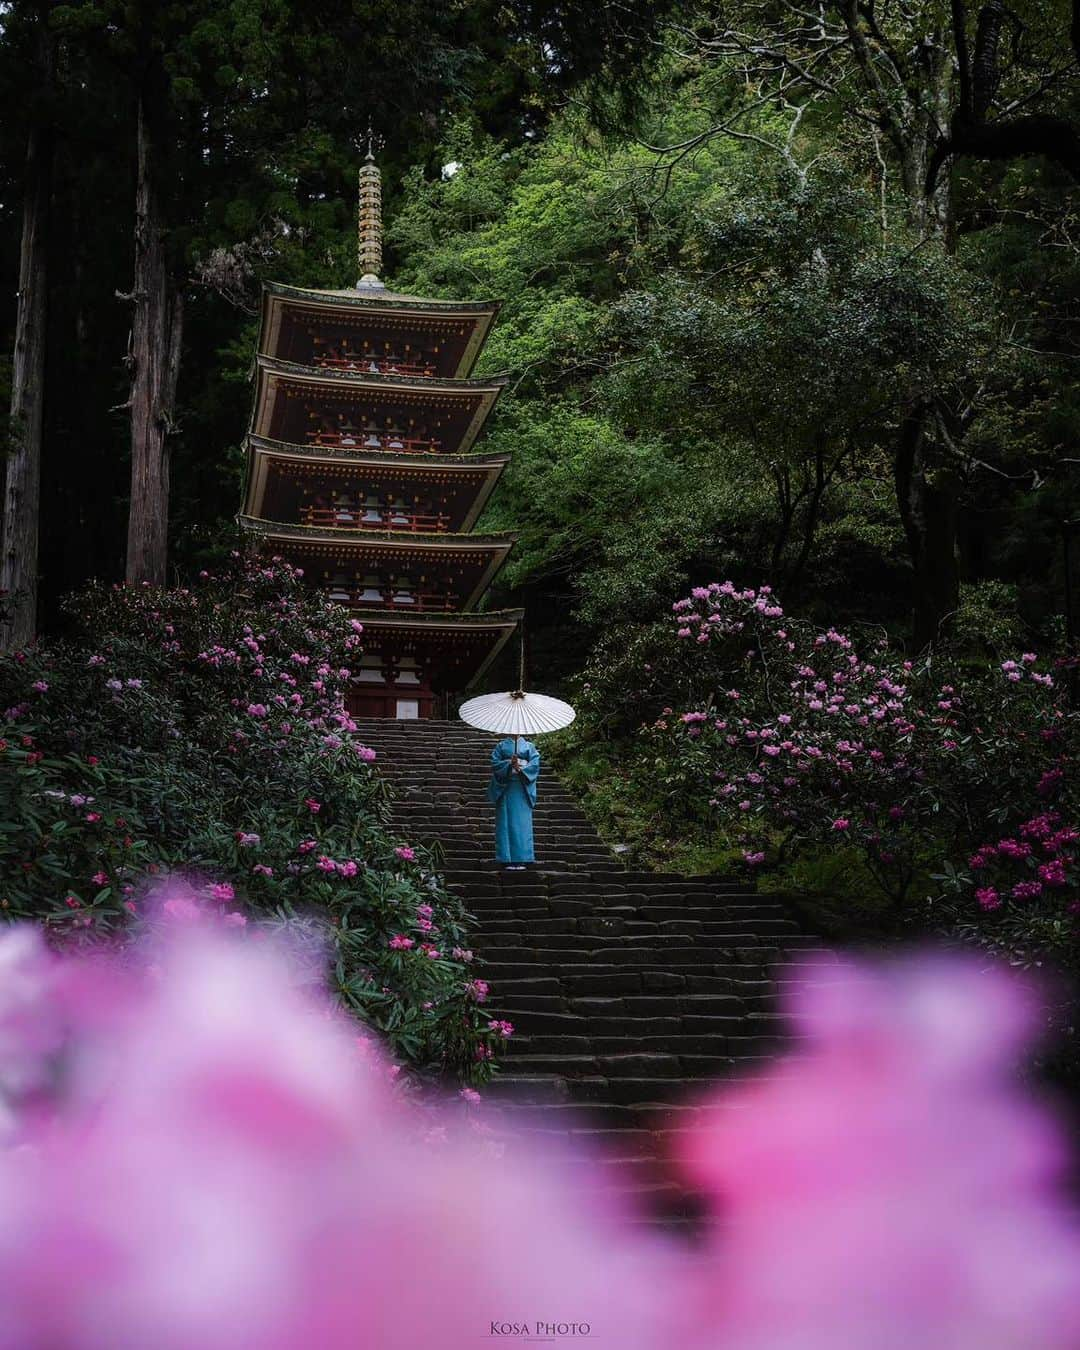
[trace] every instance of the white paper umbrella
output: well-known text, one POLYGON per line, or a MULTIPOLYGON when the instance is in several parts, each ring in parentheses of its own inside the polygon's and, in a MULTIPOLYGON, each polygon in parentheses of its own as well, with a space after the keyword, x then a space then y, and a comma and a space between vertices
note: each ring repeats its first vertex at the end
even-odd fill
POLYGON ((473 697, 460 707, 459 716, 469 725, 503 736, 531 736, 555 731, 570 724, 576 715, 571 705, 561 700, 545 695, 516 690, 473 697))

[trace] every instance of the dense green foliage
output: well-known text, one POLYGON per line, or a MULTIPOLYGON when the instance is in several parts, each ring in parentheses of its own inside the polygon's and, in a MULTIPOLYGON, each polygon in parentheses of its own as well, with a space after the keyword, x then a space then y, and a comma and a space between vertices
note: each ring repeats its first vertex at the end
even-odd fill
POLYGON ((56 156, 49 238, 49 339, 41 561, 45 624, 60 625, 59 597, 91 576, 122 577, 130 452, 125 402, 128 397, 137 114, 141 102, 150 126, 162 199, 170 287, 186 299, 178 400, 172 428, 172 557, 179 575, 228 551, 239 496, 259 283, 264 276, 313 285, 355 282, 355 172, 369 123, 380 138, 390 211, 398 198, 402 166, 421 160, 433 169, 443 122, 467 105, 491 130, 516 140, 542 130, 557 103, 589 79, 612 116, 639 86, 648 39, 666 6, 638 0, 612 7, 544 0, 472 0, 468 5, 332 0, 314 6, 287 0, 75 0, 17 0, 0 11, 0 277, 6 301, 0 312, 0 418, 6 419, 27 138, 35 124, 48 127, 56 156), (54 78, 45 80, 41 50, 52 44, 54 78))
MULTIPOLYGON (((8 107, 0 140, 5 258, 15 258, 19 172, 28 117, 48 115, 59 129, 49 379, 66 397, 49 399, 43 537, 44 592, 54 621, 57 596, 87 576, 119 574, 125 500, 126 309, 114 297, 129 284, 131 180, 133 92, 158 78, 172 273, 188 304, 174 452, 173 558, 181 573, 230 547, 260 279, 346 285, 352 278, 354 141, 370 117, 382 134, 390 281, 412 292, 500 298, 504 310, 482 361, 513 376, 486 445, 515 455, 486 521, 521 533, 499 598, 527 604, 536 655, 552 679, 581 667, 598 625, 654 620, 683 587, 724 575, 782 586, 790 604, 827 619, 872 618, 905 635, 932 585, 925 569, 956 554, 962 587, 1011 586, 1009 606, 1042 629, 1062 610, 1060 522, 1077 511, 1069 446, 1077 431, 1075 202, 1063 158, 1022 148, 989 162, 959 157, 936 175, 949 226, 935 233, 904 166, 909 140, 873 117, 855 40, 839 26, 818 90, 773 89, 774 72, 815 39, 737 6, 720 16, 700 5, 320 6, 318 17, 283 0, 240 0, 224 6, 119 6, 108 2, 46 8, 61 60, 49 106, 33 102, 36 5, 11 6, 0 34, 8 107), (731 34, 742 32, 778 58, 751 70, 731 34), (912 427, 925 449, 909 464, 912 427)), ((1053 7, 1026 15, 1026 45, 1005 63, 990 107, 1004 124, 1009 100, 1067 122, 1078 110, 1076 83, 1054 61, 1066 18, 1053 7)), ((932 5, 879 14, 871 45, 909 95, 957 99, 957 86, 905 65, 903 51, 955 49, 956 35, 932 5)))
POLYGON ((339 997, 362 1021, 383 1032, 396 1055, 418 1068, 484 1077, 494 1041, 469 974, 468 921, 459 900, 444 891, 426 856, 392 835, 387 824, 386 787, 342 709, 341 692, 361 638, 342 608, 315 598, 280 563, 205 576, 192 588, 92 588, 71 601, 72 639, 4 659, 0 666, 0 768, 2 909, 5 919, 39 919, 60 943, 124 941, 154 907, 153 878, 180 875, 239 923, 300 926, 326 944, 339 997))
MULTIPOLYGON (((725 575, 782 585, 794 602, 824 617, 874 619, 904 633, 914 598, 912 569, 894 479, 895 443, 906 400, 920 390, 971 408, 954 471, 963 483, 959 546, 969 605, 988 581, 1018 587, 1021 607, 1039 626, 1062 610, 1059 520, 1070 511, 1074 489, 1063 451, 1071 420, 1072 349, 1067 321, 1080 274, 1075 261, 1047 247, 1040 261, 1011 197, 1030 202, 1067 228, 1069 196, 1024 168, 996 189, 1001 201, 990 222, 953 252, 920 243, 899 217, 884 234, 872 176, 818 129, 818 161, 801 173, 755 144, 713 139, 663 183, 642 146, 609 147, 572 114, 536 148, 507 150, 460 127, 443 153, 461 166, 452 177, 431 180, 416 172, 391 230, 409 289, 501 297, 505 306, 483 362, 514 376, 487 443, 515 456, 488 520, 522 535, 503 580, 525 596, 535 628, 553 622, 552 601, 561 598, 579 617, 568 664, 580 664, 596 626, 655 620, 683 586, 725 575)), ((702 81, 689 80, 653 124, 651 140, 676 140, 704 122, 702 81)))

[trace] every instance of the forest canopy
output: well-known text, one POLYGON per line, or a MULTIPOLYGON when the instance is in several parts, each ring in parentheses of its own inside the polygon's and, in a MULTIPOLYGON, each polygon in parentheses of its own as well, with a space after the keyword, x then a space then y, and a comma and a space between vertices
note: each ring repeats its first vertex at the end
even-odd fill
MULTIPOLYGON (((355 171, 369 122, 382 139, 388 281, 402 291, 503 303, 481 368, 511 375, 484 446, 514 456, 482 523, 520 534, 492 601, 526 605, 535 658, 554 681, 583 667, 599 625, 652 623, 686 587, 721 576, 782 587, 788 606, 811 616, 880 622, 916 650, 951 634, 1057 633, 1065 606, 1063 531, 1076 512, 1078 314, 1076 21, 1066 6, 818 5, 379 5, 242 0, 227 5, 11 4, 0 32, 0 234, 7 295, 15 296, 32 183, 47 214, 39 247, 47 263, 39 567, 43 626, 60 624, 59 597, 89 577, 122 578, 142 535, 168 530, 149 550, 177 578, 234 548, 260 282, 342 285, 354 282, 355 171), (168 479, 132 498, 132 462, 154 438, 168 479), (141 350, 160 356, 159 385, 140 389, 141 350), (140 327, 138 301, 151 274, 159 303, 140 327), (138 245, 151 218, 158 256, 138 245)), ((4 351, 12 351, 18 314, 4 308, 4 351)))

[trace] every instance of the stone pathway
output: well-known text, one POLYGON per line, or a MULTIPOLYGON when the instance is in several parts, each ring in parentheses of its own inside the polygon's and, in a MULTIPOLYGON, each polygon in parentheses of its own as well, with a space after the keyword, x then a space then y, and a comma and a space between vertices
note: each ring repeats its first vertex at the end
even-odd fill
POLYGON ((492 990, 490 1009, 516 1026, 499 1076, 487 1093, 530 1130, 561 1135, 572 1132, 603 1148, 617 1186, 634 1191, 646 1219, 692 1224, 696 1205, 672 1178, 664 1159, 678 1132, 692 1127, 708 1109, 693 1100, 705 1080, 736 1075, 761 1062, 776 1047, 781 1024, 772 1007, 784 982, 820 978, 834 955, 801 931, 785 908, 743 885, 706 877, 630 871, 610 852, 550 769, 542 770, 535 813, 536 868, 506 873, 493 863, 493 809, 485 799, 494 737, 450 721, 367 720, 359 723, 359 736, 378 751, 378 763, 395 790, 394 822, 405 837, 443 847, 446 880, 480 922, 473 945, 492 990))

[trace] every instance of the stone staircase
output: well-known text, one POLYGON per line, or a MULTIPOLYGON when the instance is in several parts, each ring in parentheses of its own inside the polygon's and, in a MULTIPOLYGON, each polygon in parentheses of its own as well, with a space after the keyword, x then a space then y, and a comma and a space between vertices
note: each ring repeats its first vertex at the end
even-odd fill
POLYGON ((485 799, 494 737, 458 722, 364 719, 358 736, 378 752, 378 763, 395 792, 394 825, 408 840, 441 845, 446 879, 479 921, 473 945, 491 988, 490 1012, 515 1024, 499 1076, 488 1091, 507 1117, 542 1135, 575 1135, 599 1147, 617 1187, 634 1192, 643 1218, 692 1225, 697 1206, 673 1178, 666 1160, 673 1141, 715 1109, 694 1100, 708 1080, 745 1073, 775 1050, 782 1028, 773 1003, 784 982, 823 978, 834 956, 799 928, 782 905, 758 896, 746 886, 717 879, 627 870, 607 848, 549 768, 542 769, 534 818, 537 865, 523 872, 504 872, 493 861, 493 809, 485 799))

